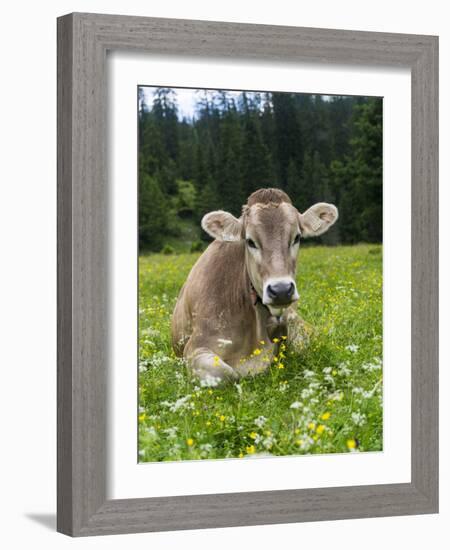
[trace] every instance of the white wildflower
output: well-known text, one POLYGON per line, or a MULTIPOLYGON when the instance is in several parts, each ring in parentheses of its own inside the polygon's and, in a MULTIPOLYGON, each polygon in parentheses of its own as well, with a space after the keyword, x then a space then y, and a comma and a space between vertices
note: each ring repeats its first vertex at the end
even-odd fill
POLYGON ((169 438, 175 438, 177 437, 178 427, 176 426, 172 427, 170 427, 166 429, 163 430, 164 433, 167 434, 169 438))
POLYGON ((275 441, 275 439, 272 434, 263 439, 262 443, 265 449, 269 450, 270 449, 271 449, 275 441))
POLYGON ((379 370, 382 368, 382 364, 381 359, 377 358, 372 362, 363 364, 361 368, 366 371, 370 372, 374 371, 379 370))
POLYGON ((152 426, 151 426, 147 428, 147 433, 150 438, 155 439, 158 437, 156 429, 152 426))
POLYGON ((313 395, 314 391, 311 389, 303 389, 300 395, 302 399, 306 399, 313 395))
POLYGON ((150 328, 143 329, 141 332, 142 335, 147 336, 159 336, 161 332, 156 329, 149 327, 150 328))
POLYGON ((298 401, 296 401, 294 402, 290 405, 291 410, 292 409, 298 409, 302 407, 302 403, 298 401))
POLYGON ((342 362, 344 363, 340 363, 338 367, 339 373, 343 376, 347 376, 351 374, 351 370, 349 366, 348 362, 342 362))
POLYGON ((267 420, 267 418, 263 416, 258 416, 254 421, 255 425, 260 428, 262 428, 267 420))
POLYGON ((339 391, 337 391, 329 395, 328 399, 334 401, 340 401, 342 400, 344 396, 343 392, 339 391))
POLYGON ((351 353, 355 353, 359 350, 359 346, 355 344, 350 344, 352 345, 347 345, 345 349, 351 352, 351 353))
POLYGON ((211 451, 213 448, 212 444, 208 443, 200 444, 201 456, 204 457, 208 456, 211 451))
POLYGON ((351 415, 353 422, 356 426, 361 426, 366 422, 366 418, 367 418, 365 414, 357 412, 353 412, 351 415))
POLYGON ((370 391, 364 391, 360 394, 365 398, 372 398, 375 393, 380 391, 380 390, 382 379, 380 379, 370 391))
POLYGON ((159 367, 171 362, 172 362, 172 359, 168 356, 166 355, 162 352, 157 352, 152 355, 152 357, 146 360, 148 369, 149 368, 154 367, 159 367))
POLYGON ((308 370, 304 370, 303 373, 304 378, 311 378, 315 376, 315 372, 307 369, 308 370))
POLYGON ((166 407, 172 412, 176 412, 180 409, 184 408, 188 406, 188 402, 191 397, 191 395, 189 394, 185 396, 172 403, 168 401, 163 401, 161 404, 166 407))
POLYGON ((308 450, 314 443, 314 441, 310 436, 306 434, 301 434, 303 435, 298 436, 297 443, 298 448, 304 451, 308 450))
POLYGON ((205 378, 201 380, 200 385, 203 387, 216 387, 220 383, 221 379, 217 377, 207 374, 205 378))
POLYGON ((139 372, 142 373, 146 371, 147 369, 147 363, 143 361, 140 361, 139 364, 139 372))
POLYGON ((254 436, 254 441, 255 445, 258 445, 263 439, 263 438, 260 434, 256 434, 255 438, 254 436))
POLYGON ((179 452, 181 448, 180 444, 176 443, 174 443, 172 447, 169 450, 169 454, 173 455, 177 455, 179 452))

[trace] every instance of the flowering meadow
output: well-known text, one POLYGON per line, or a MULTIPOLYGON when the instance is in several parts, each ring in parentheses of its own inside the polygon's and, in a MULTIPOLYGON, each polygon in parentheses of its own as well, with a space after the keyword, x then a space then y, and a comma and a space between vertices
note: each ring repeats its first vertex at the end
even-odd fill
POLYGON ((309 346, 300 353, 294 353, 287 343, 282 345, 281 354, 266 372, 224 387, 207 387, 191 377, 183 360, 175 357, 170 345, 170 319, 178 293, 199 254, 143 254, 139 260, 139 458, 140 462, 178 460, 226 458, 239 459, 258 456, 382 451, 382 247, 377 244, 333 247, 305 247, 300 249, 297 283, 300 296, 297 307, 300 314, 314 329, 309 346))

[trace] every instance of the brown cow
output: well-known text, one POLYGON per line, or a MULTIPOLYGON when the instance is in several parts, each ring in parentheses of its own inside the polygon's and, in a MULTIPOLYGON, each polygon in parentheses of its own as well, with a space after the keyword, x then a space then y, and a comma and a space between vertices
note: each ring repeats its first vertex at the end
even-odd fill
POLYGON ((272 188, 255 191, 248 199, 239 219, 224 211, 216 211, 206 214, 202 221, 202 228, 215 239, 208 247, 193 267, 179 295, 172 318, 172 343, 177 354, 184 356, 193 372, 205 385, 216 385, 221 382, 261 372, 269 366, 284 336, 295 348, 303 347, 305 336, 304 324, 296 312, 295 303, 299 298, 295 282, 296 267, 300 238, 322 235, 337 220, 338 212, 334 205, 319 202, 300 215, 284 191, 272 188))

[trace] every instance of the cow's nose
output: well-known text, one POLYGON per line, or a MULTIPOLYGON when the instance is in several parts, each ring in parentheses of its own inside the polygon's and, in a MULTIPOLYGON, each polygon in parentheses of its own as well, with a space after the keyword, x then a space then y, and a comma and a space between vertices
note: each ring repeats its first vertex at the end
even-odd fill
POLYGON ((281 281, 267 285, 267 294, 269 298, 275 302, 279 302, 282 303, 291 301, 295 291, 295 286, 293 282, 281 281))

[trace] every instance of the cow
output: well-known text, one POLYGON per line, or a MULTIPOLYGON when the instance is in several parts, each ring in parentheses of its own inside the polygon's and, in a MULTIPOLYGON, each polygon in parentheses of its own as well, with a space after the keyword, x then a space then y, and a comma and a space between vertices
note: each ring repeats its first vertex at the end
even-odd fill
POLYGON ((296 349, 303 349, 307 335, 304 323, 296 311, 296 302, 299 298, 295 280, 297 259, 301 238, 318 236, 326 232, 338 219, 338 210, 333 204, 317 203, 301 214, 294 206, 286 193, 276 188, 258 189, 250 195, 239 219, 224 211, 213 211, 204 216, 201 223, 203 229, 214 239, 193 266, 179 294, 172 317, 172 344, 176 354, 183 357, 194 375, 204 385, 216 385, 259 373, 267 369, 286 341, 296 349))

